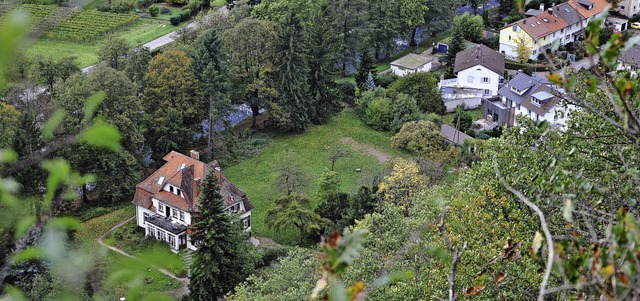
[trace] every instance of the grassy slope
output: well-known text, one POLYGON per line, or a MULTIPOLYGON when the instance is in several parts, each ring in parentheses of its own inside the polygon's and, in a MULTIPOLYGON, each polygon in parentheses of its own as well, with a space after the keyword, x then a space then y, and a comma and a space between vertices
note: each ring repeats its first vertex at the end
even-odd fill
MULTIPOLYGON (((81 247, 88 256, 96 254, 98 255, 97 261, 106 267, 106 272, 110 274, 118 271, 134 273, 143 279, 149 278, 153 281, 149 284, 141 284, 140 291, 142 295, 148 296, 159 292, 173 290, 179 288, 179 283, 154 269, 151 269, 137 261, 113 252, 104 252, 103 248, 97 244, 96 239, 102 234, 117 224, 135 214, 135 210, 134 206, 129 206, 105 215, 86 221, 83 228, 76 233, 76 238, 81 242, 81 247)), ((109 300, 117 300, 120 296, 125 296, 128 289, 124 280, 117 280, 105 284, 103 292, 109 300)))
MULTIPOLYGON (((44 39, 36 41, 27 47, 26 52, 31 58, 37 55, 48 56, 57 59, 67 56, 77 56, 77 62, 81 68, 97 63, 98 61, 97 51, 104 45, 105 37, 97 41, 84 43, 69 41, 60 41, 44 39)), ((149 19, 140 19, 126 28, 116 32, 112 35, 122 37, 128 41, 131 46, 138 46, 173 31, 178 29, 179 27, 172 26, 167 22, 149 19)))
MULTIPOLYGON (((240 188, 246 192, 255 207, 252 212, 252 228, 255 235, 260 236, 268 236, 281 243, 291 243, 296 241, 297 231, 277 232, 267 228, 264 223, 266 211, 271 208, 274 198, 281 196, 282 192, 276 191, 273 184, 277 174, 276 170, 279 157, 288 151, 296 153, 301 159, 301 164, 309 176, 309 184, 306 190, 307 195, 312 195, 317 189, 317 180, 325 169, 330 167, 330 162, 327 158, 328 153, 327 148, 332 145, 345 144, 341 141, 341 137, 349 137, 359 143, 368 145, 392 155, 400 154, 390 147, 389 134, 375 131, 365 125, 351 112, 343 112, 331 120, 328 124, 311 127, 303 134, 275 138, 273 142, 258 155, 233 166, 225 168, 225 175, 240 188)), ((352 157, 339 159, 336 164, 335 170, 340 173, 343 191, 353 192, 362 184, 368 184, 369 176, 383 168, 377 159, 367 153, 355 150, 352 157), (362 168, 362 173, 356 173, 355 168, 362 168)), ((314 201, 314 207, 318 201, 314 201)))

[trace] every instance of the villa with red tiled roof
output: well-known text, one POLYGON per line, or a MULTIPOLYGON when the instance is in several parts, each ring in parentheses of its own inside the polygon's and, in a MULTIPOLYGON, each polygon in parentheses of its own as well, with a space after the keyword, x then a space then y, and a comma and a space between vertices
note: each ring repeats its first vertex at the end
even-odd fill
POLYGON ((244 192, 226 179, 217 161, 206 163, 199 161, 199 153, 192 150, 189 156, 173 151, 162 159, 167 162, 147 178, 137 185, 133 203, 136 207, 136 221, 138 226, 145 229, 145 234, 167 242, 174 251, 184 247, 195 250, 197 246, 190 240, 191 227, 199 209, 200 186, 207 175, 213 173, 219 185, 225 208, 230 214, 238 214, 245 231, 251 231, 251 213, 252 205, 244 192))

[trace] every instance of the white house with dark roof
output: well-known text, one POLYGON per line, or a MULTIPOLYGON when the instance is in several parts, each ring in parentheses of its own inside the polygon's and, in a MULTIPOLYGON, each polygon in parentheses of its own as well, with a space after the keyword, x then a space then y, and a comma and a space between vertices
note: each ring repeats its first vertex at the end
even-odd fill
POLYGON ((199 161, 199 154, 193 150, 189 156, 173 151, 163 158, 166 163, 147 178, 137 185, 133 203, 136 207, 136 224, 145 229, 145 234, 168 243, 174 252, 183 246, 195 251, 196 247, 190 239, 194 217, 199 210, 200 186, 207 175, 213 173, 219 185, 225 208, 230 214, 238 214, 245 231, 251 231, 251 210, 253 206, 243 191, 226 179, 217 161, 206 163, 199 161))
POLYGON ((390 68, 392 72, 396 75, 400 76, 404 76, 408 74, 419 72, 429 72, 432 68, 432 64, 433 58, 429 58, 424 56, 412 53, 410 53, 390 63, 390 68))
POLYGON ((623 70, 627 70, 635 73, 640 67, 640 44, 636 44, 625 50, 621 51, 620 55, 618 57, 618 63, 615 69, 619 71, 623 70))
POLYGON ((473 48, 467 49, 456 54, 455 64, 453 71, 456 75, 455 79, 441 80, 439 86, 444 98, 447 111, 453 111, 457 105, 464 105, 467 109, 480 107, 482 97, 488 97, 497 95, 499 87, 504 78, 505 62, 504 56, 498 52, 484 45, 480 44, 473 48))
POLYGON ((547 120, 553 127, 561 128, 565 127, 571 111, 576 109, 574 106, 568 104, 553 92, 561 93, 563 91, 557 91, 552 83, 545 79, 529 75, 519 72, 506 84, 499 90, 499 95, 502 99, 502 104, 508 107, 515 108, 515 116, 514 125, 517 125, 522 118, 526 118, 537 121, 547 120))

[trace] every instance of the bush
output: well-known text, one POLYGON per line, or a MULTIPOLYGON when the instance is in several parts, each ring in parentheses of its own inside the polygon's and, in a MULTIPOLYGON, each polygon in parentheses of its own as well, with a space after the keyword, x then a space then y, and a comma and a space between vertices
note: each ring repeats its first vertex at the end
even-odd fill
POLYGON ((355 82, 347 81, 343 82, 338 82, 337 84, 339 93, 339 97, 346 103, 350 105, 356 104, 355 103, 355 92, 356 86, 355 82))
POLYGON ((198 12, 199 11, 202 4, 201 1, 197 0, 190 0, 187 5, 186 7, 191 10, 194 14, 198 12))
POLYGON ((151 6, 153 2, 150 0, 137 0, 137 8, 139 9, 143 9, 147 8, 151 6))
POLYGON ((404 124, 399 132, 391 138, 392 147, 409 151, 417 155, 424 156, 428 156, 441 151, 445 149, 446 145, 440 133, 440 127, 435 124, 435 123, 427 121, 414 121, 404 124))
POLYGON ((269 266, 274 262, 282 257, 287 256, 288 250, 284 247, 277 247, 275 248, 258 248, 256 254, 257 258, 255 266, 255 269, 258 269, 269 266))
POLYGON ((419 72, 417 73, 413 73, 400 78, 391 85, 388 91, 390 95, 407 94, 415 99, 419 108, 425 113, 431 113, 444 114, 446 110, 441 92, 437 89, 439 79, 430 73, 419 72))
POLYGON ((389 87, 391 84, 399 78, 398 76, 390 72, 389 73, 383 74, 377 74, 375 79, 375 83, 379 86, 385 88, 389 87))
POLYGON ((168 8, 164 6, 161 6, 160 9, 160 14, 170 14, 171 12, 172 11, 168 8))
POLYGON ((182 22, 189 20, 191 16, 192 11, 189 9, 183 9, 179 14, 180 18, 182 22))
POLYGON ((148 10, 150 15, 153 17, 159 16, 158 15, 160 11, 160 9, 156 6, 150 6, 148 10))
POLYGON ((133 10, 135 5, 131 2, 123 0, 119 1, 116 1, 111 4, 110 9, 109 11, 115 13, 127 13, 133 10))
POLYGON ((179 15, 175 15, 170 17, 170 21, 171 25, 172 25, 176 26, 180 24, 181 20, 181 16, 179 15))
POLYGON ((391 102, 389 98, 383 97, 385 98, 378 98, 374 99, 371 103, 369 103, 365 112, 366 120, 367 124, 378 130, 389 130, 390 128, 393 117, 392 114, 392 106, 391 102))
POLYGON ((176 5, 183 5, 187 3, 187 0, 167 0, 167 3, 170 3, 176 5))

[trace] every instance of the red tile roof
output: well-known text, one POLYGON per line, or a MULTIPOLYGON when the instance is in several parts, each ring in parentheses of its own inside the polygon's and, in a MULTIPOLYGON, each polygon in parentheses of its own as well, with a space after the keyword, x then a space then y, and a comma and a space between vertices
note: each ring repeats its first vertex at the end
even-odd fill
POLYGON ((585 18, 588 18, 593 16, 604 11, 610 4, 605 0, 569 0, 567 3, 585 18), (593 3, 592 9, 588 9, 583 5, 578 2, 584 2, 593 3))
POLYGON ((242 201, 246 211, 250 211, 253 206, 244 192, 227 180, 216 160, 207 164, 198 160, 174 151, 172 151, 163 158, 167 162, 147 178, 137 185, 133 203, 148 209, 152 207, 152 198, 155 198, 169 205, 185 211, 192 212, 197 211, 199 206, 200 184, 205 176, 215 171, 223 198, 225 205, 230 206, 238 202, 242 201), (182 190, 184 198, 168 191, 161 189, 168 183, 182 190))

